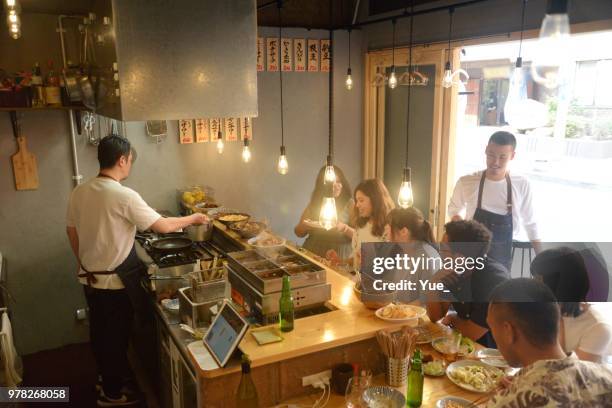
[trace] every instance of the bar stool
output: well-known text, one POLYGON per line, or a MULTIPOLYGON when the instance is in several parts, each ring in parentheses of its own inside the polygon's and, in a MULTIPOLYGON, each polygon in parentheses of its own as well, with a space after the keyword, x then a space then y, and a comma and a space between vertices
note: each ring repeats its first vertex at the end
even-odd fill
MULTIPOLYGON (((524 269, 525 251, 529 252, 528 253, 529 259, 529 265, 532 261, 532 252, 533 248, 531 242, 529 241, 524 242, 520 241, 513 240, 512 245, 512 254, 511 252, 512 262, 513 262, 516 248, 521 250, 521 279, 524 274, 524 269)), ((530 270, 528 275, 531 275, 530 270)))

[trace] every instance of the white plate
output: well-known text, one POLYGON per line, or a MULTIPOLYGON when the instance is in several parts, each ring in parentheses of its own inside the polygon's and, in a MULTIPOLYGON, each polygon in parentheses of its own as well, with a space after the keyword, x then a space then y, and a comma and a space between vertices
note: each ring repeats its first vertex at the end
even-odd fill
MULTIPOLYGON (((459 352, 456 354, 461 357, 466 357, 471 355, 476 347, 475 343, 470 339, 466 337, 463 337, 460 345, 459 352), (472 352, 469 352, 470 347, 467 343, 471 344, 472 352)), ((450 340, 446 337, 439 337, 432 340, 431 344, 433 348, 437 351, 442 354, 447 354, 446 350, 444 350, 439 344, 450 340)))
POLYGON ((436 408, 446 408, 446 403, 449 402, 456 402, 454 403, 461 404, 460 407, 470 408, 474 407, 474 406, 471 401, 458 397, 453 396, 450 396, 439 399, 436 404, 436 408))
POLYGON ((510 367, 506 360, 504 358, 500 357, 491 357, 489 358, 482 358, 481 361, 486 364, 491 366, 500 368, 504 369, 510 367))
POLYGON ((412 309, 415 313, 414 316, 403 318, 398 318, 398 319, 383 317, 382 314, 382 310, 389 305, 376 309, 375 315, 379 318, 386 321, 395 322, 405 322, 409 321, 423 317, 426 313, 425 309, 421 307, 412 305, 400 305, 404 308, 412 309))
POLYGON ((480 359, 489 358, 503 358, 503 357, 500 351, 496 349, 492 348, 482 348, 484 349, 479 349, 476 353, 476 357, 480 359))
POLYGON ((480 361, 474 360, 461 360, 453 363, 448 366, 446 370, 446 374, 450 381, 459 387, 472 392, 479 393, 486 393, 490 392, 494 388, 484 391, 476 388, 469 384, 464 383, 456 380, 452 375, 453 371, 460 367, 473 366, 478 366, 482 367, 487 370, 497 370, 500 374, 500 379, 503 377, 504 373, 503 371, 497 368, 488 365, 480 361))

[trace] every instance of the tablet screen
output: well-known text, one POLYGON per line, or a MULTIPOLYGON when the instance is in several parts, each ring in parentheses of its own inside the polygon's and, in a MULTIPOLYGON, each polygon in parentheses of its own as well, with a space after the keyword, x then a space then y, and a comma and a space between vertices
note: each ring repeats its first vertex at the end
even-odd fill
POLYGON ((243 320, 239 314, 227 303, 225 303, 210 327, 204 338, 204 343, 218 364, 223 367, 226 363, 242 338, 248 327, 247 322, 243 320))

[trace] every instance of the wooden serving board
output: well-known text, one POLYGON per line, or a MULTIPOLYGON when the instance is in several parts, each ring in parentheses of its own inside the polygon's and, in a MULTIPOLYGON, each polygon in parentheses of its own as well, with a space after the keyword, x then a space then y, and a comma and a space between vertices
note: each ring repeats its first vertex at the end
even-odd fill
POLYGON ((17 153, 16 153, 11 156, 14 174, 15 184, 17 190, 34 190, 39 188, 39 181, 37 168, 37 164, 35 156, 27 150, 25 135, 17 137, 18 149, 17 153))

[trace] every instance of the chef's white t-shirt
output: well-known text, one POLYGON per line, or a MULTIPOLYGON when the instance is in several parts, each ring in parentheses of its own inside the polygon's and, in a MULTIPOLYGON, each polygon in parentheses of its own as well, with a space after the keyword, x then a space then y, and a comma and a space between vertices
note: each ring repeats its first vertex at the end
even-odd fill
MULTIPOLYGON (((537 226, 534 210, 534 202, 529 182, 526 178, 520 175, 511 173, 510 177, 512 188, 512 205, 513 234, 516 239, 522 226, 527 234, 529 240, 537 240, 541 238, 537 226)), ((448 208, 449 219, 458 214, 465 219, 472 220, 476 209, 480 182, 482 175, 482 170, 475 173, 461 177, 456 184, 448 208)), ((493 181, 485 178, 484 189, 482 197, 482 209, 502 215, 508 214, 507 201, 507 183, 505 178, 499 181, 493 181)))
MULTIPOLYGON (((90 271, 111 271, 118 267, 127 257, 134 244, 136 230, 146 230, 161 217, 157 212, 147 205, 138 193, 114 180, 106 177, 96 177, 75 188, 70 197, 67 215, 67 226, 76 228, 79 240, 79 257, 84 268, 90 271)), ((125 288, 116 273, 111 275, 96 275, 97 282, 92 284, 92 287, 102 289, 120 289, 125 288)), ((86 278, 78 278, 83 285, 87 283, 86 278)))

